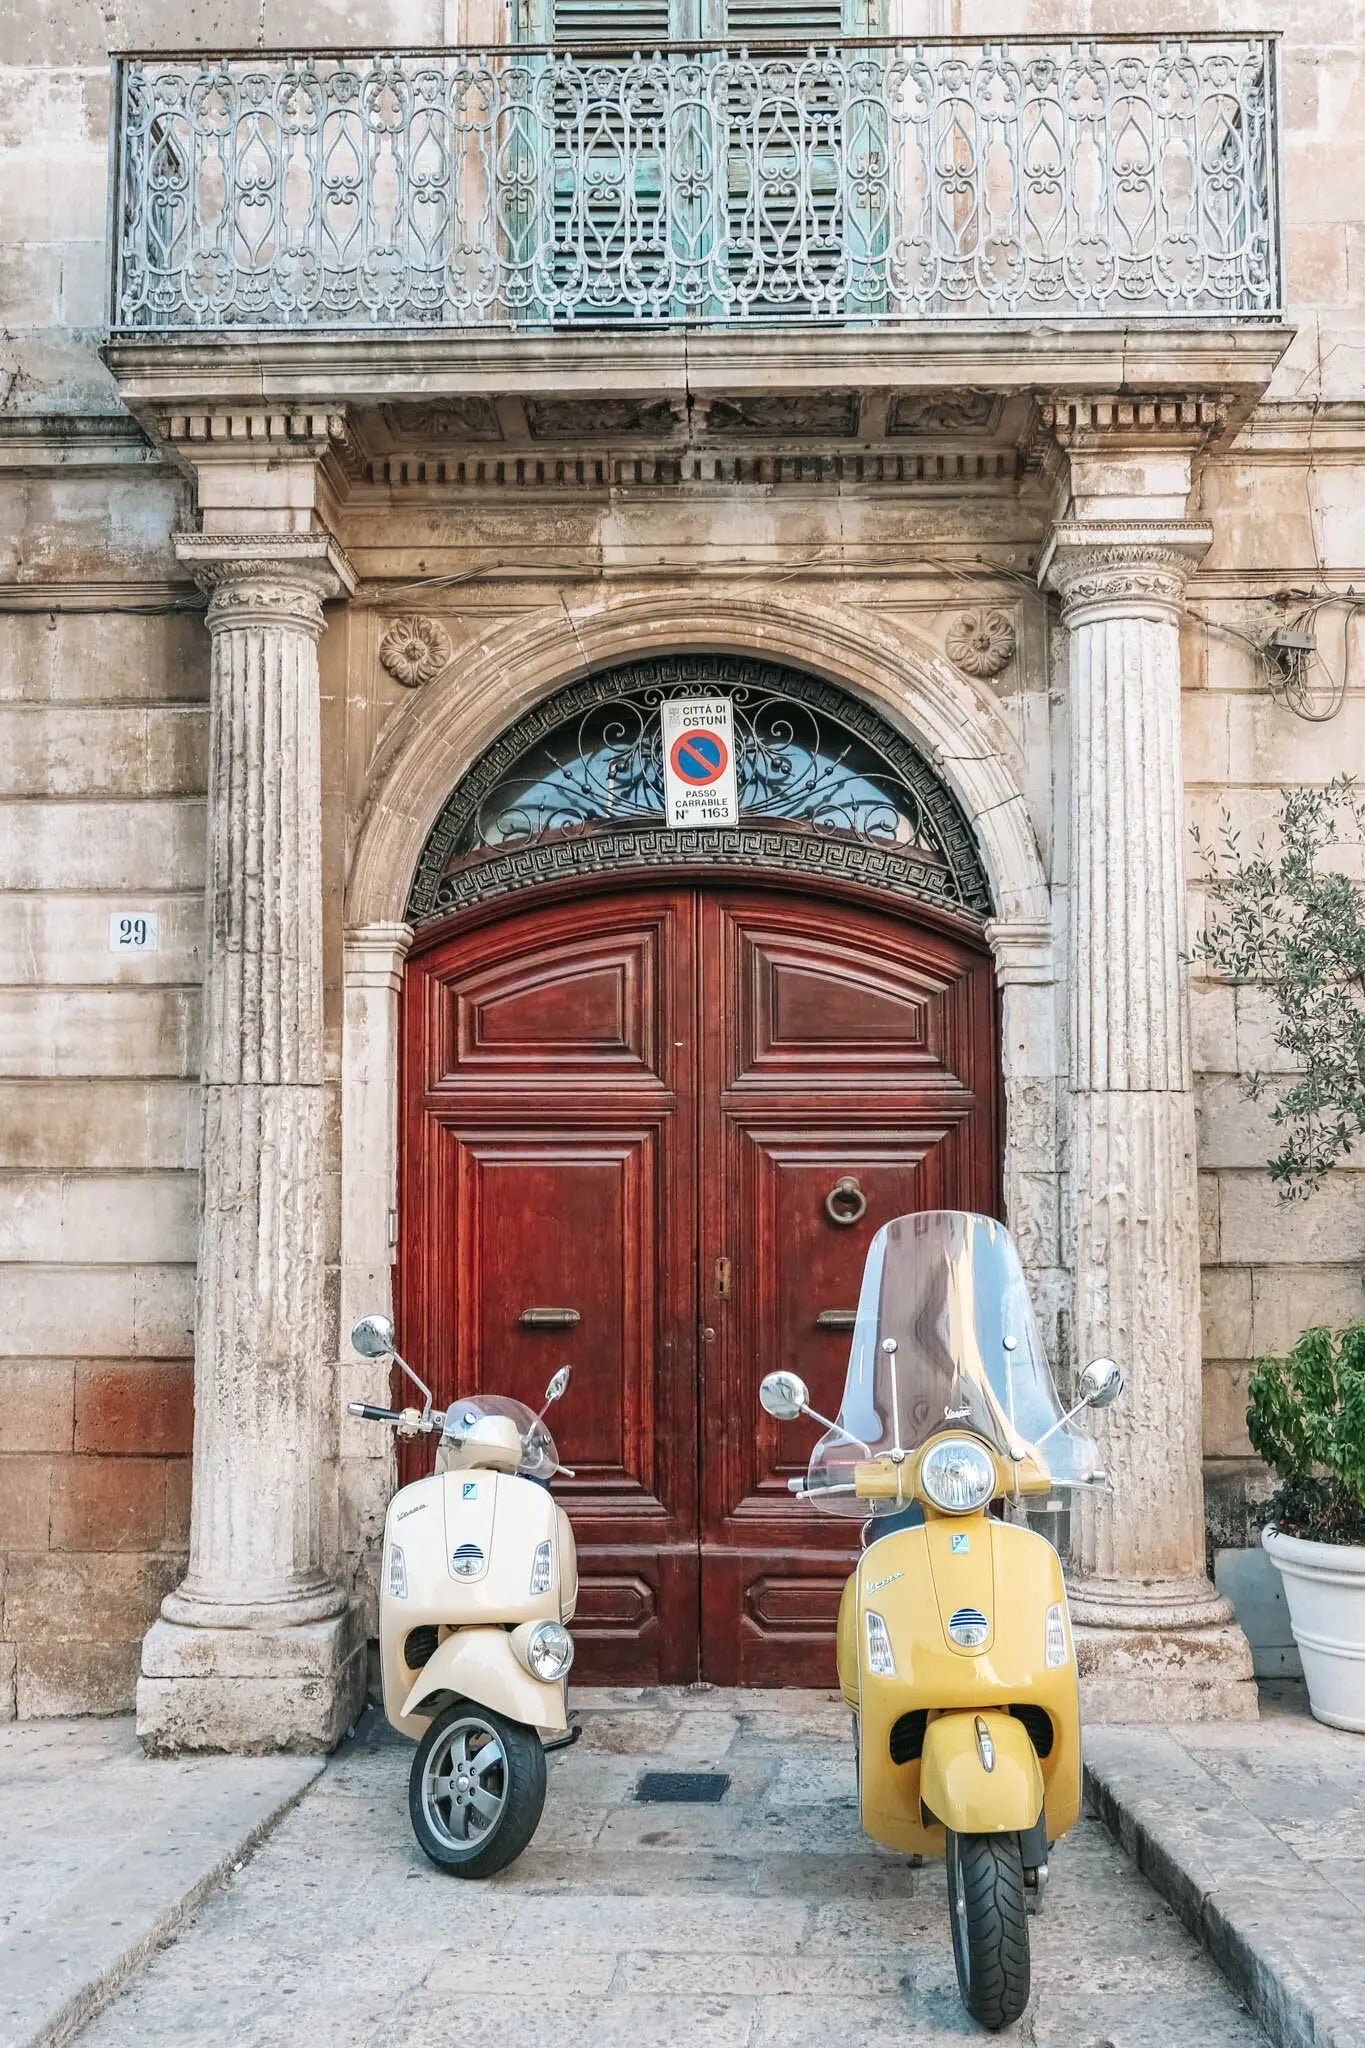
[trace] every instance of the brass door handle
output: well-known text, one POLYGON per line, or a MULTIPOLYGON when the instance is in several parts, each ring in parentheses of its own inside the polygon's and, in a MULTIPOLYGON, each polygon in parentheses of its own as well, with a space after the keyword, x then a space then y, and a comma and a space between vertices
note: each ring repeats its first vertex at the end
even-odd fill
POLYGON ((820 1329, 845 1331, 852 1330, 856 1325, 857 1311, 853 1309, 843 1309, 829 1308, 819 1312, 815 1319, 815 1326, 820 1329))
POLYGON ((839 1177, 825 1199, 825 1207, 831 1221, 839 1226, 848 1227, 859 1222, 867 1210, 867 1199, 856 1176, 851 1174, 839 1177))
POLYGON ((528 1307, 522 1311, 518 1318, 519 1324, 528 1328, 551 1329, 565 1329, 577 1326, 581 1320, 580 1312, 572 1308, 540 1307, 528 1307))

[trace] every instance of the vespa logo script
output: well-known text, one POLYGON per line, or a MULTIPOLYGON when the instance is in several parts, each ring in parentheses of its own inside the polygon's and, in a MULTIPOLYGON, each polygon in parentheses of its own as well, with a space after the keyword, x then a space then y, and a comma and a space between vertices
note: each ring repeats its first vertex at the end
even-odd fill
POLYGON ((407 1518, 416 1513, 424 1510, 429 1503, 425 1501, 421 1501, 397 1513, 395 1519, 399 1521, 407 1518))
POLYGON ((903 1571, 896 1571, 888 1576, 871 1583, 864 1590, 869 1594, 876 1593, 904 1576, 903 1571))
POLYGON ((963 1405, 955 1407, 945 1407, 944 1412, 945 1419, 953 1420, 966 1419, 971 1415, 970 1405, 963 1405))

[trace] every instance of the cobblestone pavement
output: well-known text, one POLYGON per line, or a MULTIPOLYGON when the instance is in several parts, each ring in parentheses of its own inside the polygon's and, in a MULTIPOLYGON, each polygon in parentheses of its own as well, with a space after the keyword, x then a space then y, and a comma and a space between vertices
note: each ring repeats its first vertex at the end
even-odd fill
MULTIPOLYGON (((524 2048, 803 2048, 806 2043, 933 2048, 982 2036, 957 2002, 940 1866, 917 1871, 868 1843, 857 1826, 846 1712, 829 1694, 622 1691, 582 1694, 583 1740, 551 1759, 550 1793, 540 1833, 517 1866, 480 1886, 433 1872, 412 1841, 405 1804, 409 1748, 374 1726, 348 1747, 260 1849, 116 2002, 79 2034, 81 2048, 220 2048, 223 2043, 318 2048, 408 2048, 448 2039, 524 2048), (718 1806, 643 1806, 632 1795, 644 1766, 724 1769, 732 1789, 718 1806)), ((1045 1912, 1032 1921, 1035 1995, 1026 2019, 1003 2039, 1052 2048, 1265 2048, 1265 2039, 1216 1971, 1096 1823, 1085 1820, 1056 1854, 1045 1912)))

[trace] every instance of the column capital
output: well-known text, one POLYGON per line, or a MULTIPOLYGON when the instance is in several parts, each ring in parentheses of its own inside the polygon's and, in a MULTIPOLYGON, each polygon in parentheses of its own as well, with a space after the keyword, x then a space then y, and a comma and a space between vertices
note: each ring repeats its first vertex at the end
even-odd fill
POLYGON ((1186 583, 1214 539, 1211 526, 1176 520, 1059 522, 1054 528, 1037 567, 1039 585, 1059 592, 1064 623, 1069 627, 1103 616, 1177 616, 1183 607, 1186 583))
POLYGON ((225 627, 248 624, 288 626, 317 638, 323 628, 323 603, 353 594, 356 582, 355 571, 332 537, 321 533, 200 534, 184 533, 175 536, 175 553, 210 599, 205 620, 211 634, 225 627))
POLYGON ((412 926, 399 922, 377 922, 368 924, 348 926, 343 933, 343 976, 346 987, 387 987, 396 992, 401 984, 403 965, 415 935, 412 926))

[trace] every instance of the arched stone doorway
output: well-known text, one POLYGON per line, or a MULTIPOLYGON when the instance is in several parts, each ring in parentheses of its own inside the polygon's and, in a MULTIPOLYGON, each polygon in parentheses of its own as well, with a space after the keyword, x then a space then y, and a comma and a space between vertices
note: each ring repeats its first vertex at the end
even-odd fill
POLYGON ((398 1308, 405 1341, 443 1399, 487 1385, 529 1399, 562 1362, 576 1367, 560 1426, 575 1478, 562 1484, 583 1553, 580 1665, 588 1678, 769 1683, 819 1680, 847 1560, 845 1536, 790 1503, 785 1479, 803 1466, 809 1429, 772 1425, 756 1406, 757 1380, 780 1364, 804 1372, 821 1407, 837 1401, 865 1246, 881 1221, 918 1206, 1001 1207, 996 987, 984 930, 990 894, 967 819, 922 756, 866 706, 814 677, 763 661, 692 654, 617 666, 562 689, 495 741, 451 795, 427 839, 407 910, 415 935, 403 992, 398 1308), (670 694, 723 694, 734 703, 741 809, 737 826, 670 834, 663 821, 658 704, 670 694))

